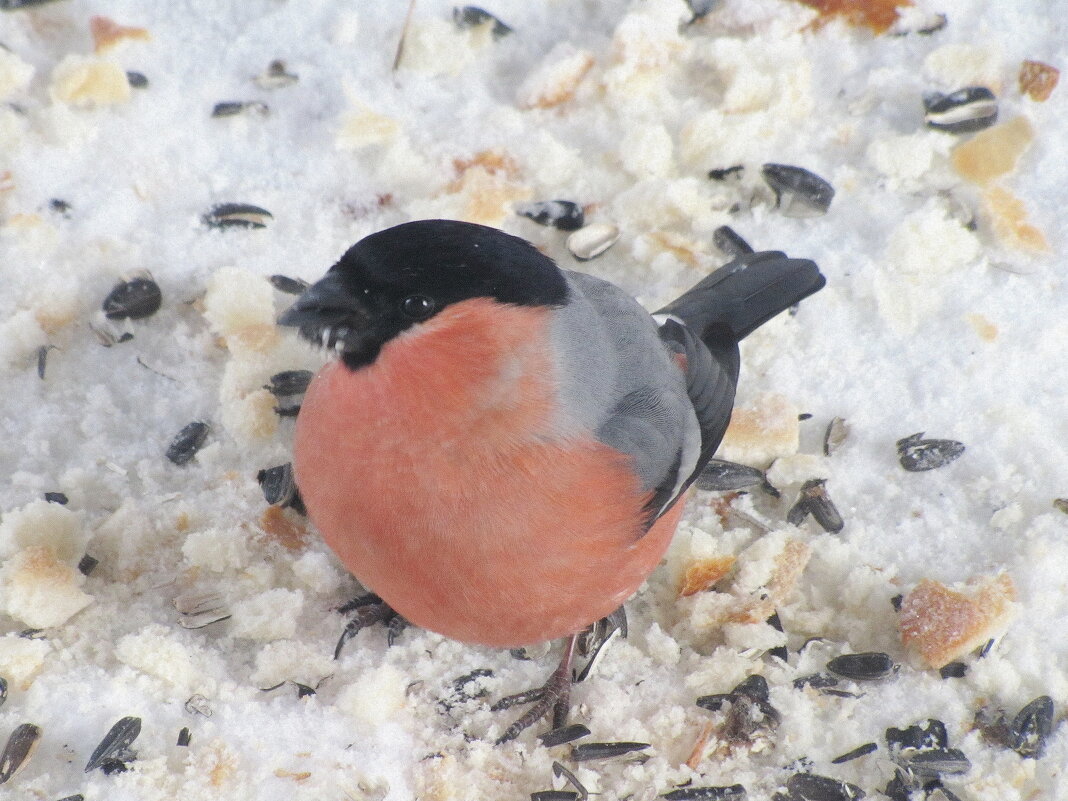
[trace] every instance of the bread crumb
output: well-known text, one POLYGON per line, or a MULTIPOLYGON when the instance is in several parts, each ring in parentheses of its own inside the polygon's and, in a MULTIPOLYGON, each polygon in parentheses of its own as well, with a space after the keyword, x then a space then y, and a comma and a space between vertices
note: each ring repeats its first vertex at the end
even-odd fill
POLYGON ((297 622, 303 607, 304 597, 302 591, 275 588, 234 603, 232 607, 231 629, 233 636, 245 639, 268 641, 291 638, 297 630, 297 622))
POLYGON ((391 720, 406 704, 405 689, 409 681, 408 677, 392 665, 385 664, 361 674, 358 679, 339 693, 336 703, 337 707, 360 722, 375 725, 391 720))
POLYGON ((981 185, 989 184, 995 179, 1013 172, 1020 157, 1029 147, 1034 137, 1034 131, 1026 117, 1018 116, 1013 119, 979 132, 971 139, 955 147, 951 154, 951 162, 954 168, 962 177, 981 185))
POLYGON ((1026 95, 1036 102, 1043 102, 1048 99, 1059 81, 1059 69, 1039 61, 1024 60, 1021 65, 1018 80, 1021 93, 1026 95))
POLYGON ((82 527, 81 515, 62 505, 38 499, 20 508, 6 512, 0 519, 0 558, 5 558, 28 546, 42 546, 51 549, 56 559, 75 566, 84 553, 88 538, 82 527))
POLYGON ((687 565, 683 573, 678 592, 679 596, 686 597, 710 588, 728 574, 736 562, 736 558, 730 554, 701 559, 696 559, 687 565))
POLYGON ((396 120, 381 114, 358 101, 352 101, 353 109, 343 115, 335 143, 337 150, 352 151, 386 143, 395 138, 400 130, 400 125, 396 120))
POLYGON ((775 459, 795 454, 799 447, 798 409, 785 397, 775 394, 768 394, 761 397, 752 405, 735 409, 718 453, 720 458, 750 465, 766 465, 775 459))
POLYGON ((53 649, 47 639, 30 639, 21 637, 13 632, 0 637, 0 673, 8 682, 10 688, 22 691, 28 690, 45 663, 45 658, 53 649))
POLYGON ((90 20, 90 32, 94 42, 94 53, 102 53, 115 47, 122 42, 129 40, 147 41, 151 40, 151 35, 147 29, 140 27, 131 27, 120 25, 110 18, 102 16, 92 16, 90 20))
POLYGON ((275 327, 275 313, 273 289, 268 281, 261 276, 243 268, 228 266, 216 270, 209 278, 203 304, 203 313, 213 332, 227 338, 247 335, 254 343, 258 337, 248 333, 248 328, 257 331, 266 326, 275 327))
POLYGON ((1027 211, 1023 201, 1004 188, 995 186, 990 188, 984 193, 983 198, 992 222, 994 232, 1003 243, 1009 247, 1039 251, 1049 251, 1049 244, 1041 230, 1027 221, 1027 211))
POLYGON ((278 506, 268 506, 259 519, 259 526, 272 540, 277 542, 290 551, 298 551, 305 547, 308 534, 307 528, 293 514, 278 506))
POLYGON ((5 561, 0 569, 0 608, 29 627, 45 629, 61 625, 90 604, 94 599, 79 588, 85 578, 72 566, 60 560, 51 546, 33 545, 24 548, 5 561))
POLYGON ((582 81, 593 67, 595 62, 594 56, 588 50, 578 50, 568 43, 561 43, 552 49, 539 66, 528 75, 519 88, 517 101, 520 108, 531 109, 556 107, 572 99, 582 81))
POLYGON ((978 336, 984 341, 989 342, 995 341, 999 333, 996 325, 981 314, 973 313, 967 315, 966 319, 973 328, 978 336))
POLYGON ((957 89, 964 86, 976 85, 988 87, 996 94, 1000 93, 1003 70, 1003 58, 1001 53, 993 48, 969 44, 946 44, 928 54, 923 63, 923 70, 930 81, 941 85, 947 89, 957 89))
POLYGON ((255 666, 249 680, 256 686, 262 688, 270 687, 287 680, 299 682, 313 687, 325 677, 332 674, 336 669, 336 664, 329 654, 318 648, 293 640, 280 640, 263 645, 258 651, 255 658, 255 666))
POLYGON ((88 56, 69 54, 54 68, 50 90, 52 100, 79 107, 90 107, 119 104, 130 100, 131 90, 126 73, 117 65, 109 61, 88 56))
POLYGON ((224 530, 212 528, 190 533, 186 538, 182 546, 182 554, 190 565, 204 568, 213 572, 220 573, 232 570, 240 570, 248 563, 249 555, 246 540, 248 535, 240 529, 230 529, 224 530))
POLYGON ((28 85, 35 71, 34 67, 9 50, 0 47, 0 102, 7 101, 28 85))
POLYGON ((963 656, 989 639, 1002 634, 1014 613, 1015 587, 1010 577, 1005 573, 992 577, 975 577, 960 591, 955 591, 934 580, 924 578, 902 599, 899 622, 903 644, 918 653, 929 668, 937 669, 963 656))
POLYGON ((115 654, 120 661, 136 670, 162 680, 184 694, 199 691, 203 692, 206 688, 198 686, 202 673, 197 667, 191 651, 177 639, 175 630, 159 625, 149 625, 136 633, 123 636, 116 645, 115 654))

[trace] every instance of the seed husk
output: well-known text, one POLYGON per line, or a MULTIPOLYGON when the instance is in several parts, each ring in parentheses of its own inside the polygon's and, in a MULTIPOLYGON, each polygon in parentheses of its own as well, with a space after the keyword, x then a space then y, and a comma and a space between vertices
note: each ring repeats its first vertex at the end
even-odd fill
POLYGON ((273 90, 286 87, 295 83, 299 80, 299 76, 288 72, 284 61, 277 59, 271 61, 265 71, 254 78, 255 83, 260 87, 267 90, 273 90))
POLYGON ((572 742, 590 735, 590 729, 582 724, 571 724, 559 728, 553 729, 537 737, 544 747, 552 747, 572 742))
POLYGON ((1068 514, 1068 498, 1058 498, 1053 500, 1053 506, 1057 509, 1063 513, 1068 514))
POLYGON ((825 432, 823 443, 823 451, 826 456, 830 456, 839 449, 848 437, 850 429, 843 417, 834 417, 829 423, 825 432))
POLYGON ((840 764, 848 762, 874 752, 879 748, 876 742, 869 742, 855 748, 831 760, 832 764, 840 764))
POLYGON ((897 757, 905 766, 915 773, 927 775, 957 775, 965 773, 970 769, 971 763, 963 752, 958 749, 946 748, 936 748, 932 749, 910 750, 900 752, 897 757))
POLYGON ((56 0, 0 0, 0 10, 6 11, 13 10, 47 4, 56 0))
POLYGON ((141 728, 141 719, 133 716, 128 716, 122 718, 114 724, 94 751, 84 769, 86 774, 99 767, 103 767, 108 760, 115 760, 123 763, 129 760, 127 750, 139 735, 141 728))
POLYGON ((925 121, 928 127, 954 134, 975 132, 992 126, 998 118, 998 104, 996 96, 989 88, 980 86, 964 87, 949 94, 934 92, 924 96, 925 121))
POLYGON ((575 774, 559 762, 555 760, 552 764, 552 769, 554 777, 564 777, 567 782, 572 785, 577 793, 580 801, 585 801, 589 795, 588 791, 575 775, 575 774))
POLYGON ((183 727, 179 732, 177 740, 177 746, 182 747, 189 747, 191 740, 191 734, 188 727, 183 727))
POLYGON ((299 295, 303 293, 310 285, 308 282, 301 279, 296 279, 280 274, 273 274, 269 279, 271 283, 277 290, 286 294, 299 295))
POLYGON ((149 84, 149 80, 143 73, 136 71, 127 71, 126 74, 127 80, 131 88, 140 89, 147 88, 149 84))
POLYGON ((1010 725, 1012 749, 1024 757, 1036 759, 1043 755, 1052 727, 1054 708, 1053 702, 1050 696, 1042 695, 1029 702, 1014 718, 1010 725))
POLYGON ((895 672, 898 668, 889 655, 881 652, 863 652, 861 653, 844 654, 830 660, 826 666, 828 670, 839 676, 857 681, 874 681, 886 678, 895 672))
POLYGON ((903 729, 899 729, 892 727, 886 729, 885 736, 888 747, 893 751, 899 751, 909 749, 921 750, 944 749, 948 747, 948 734, 944 723, 937 719, 928 719, 922 723, 914 724, 903 729))
POLYGON ((176 465, 185 465, 191 460, 203 445, 211 427, 204 421, 193 421, 182 428, 172 440, 166 451, 166 458, 176 465))
POLYGON ((0 676, 0 707, 2 707, 6 702, 8 694, 8 683, 6 679, 0 676))
POLYGON ((651 747, 649 743, 629 742, 611 742, 607 743, 591 743, 578 745, 573 748, 571 756, 572 760, 578 762, 611 758, 643 750, 651 747))
POLYGON ((85 576, 89 576, 99 563, 99 560, 93 557, 88 554, 84 554, 77 567, 79 571, 85 576))
POLYGON ((787 780, 787 789, 792 796, 796 797, 797 801, 852 801, 866 797, 864 791, 855 785, 834 778, 808 773, 796 773, 787 780))
POLYGON ((514 32, 512 28, 493 15, 481 8, 474 6, 453 7, 453 20, 455 25, 462 30, 480 27, 485 24, 492 23, 492 34, 495 39, 499 39, 514 32))
POLYGON ((42 733, 40 727, 29 723, 25 723, 16 727, 9 737, 3 750, 0 754, 0 784, 4 784, 17 774, 28 762, 36 749, 42 733))
POLYGON ((185 703, 184 708, 191 714, 197 714, 209 718, 213 715, 213 711, 207 698, 200 694, 193 694, 185 703))
POLYGON ((753 253, 755 251, 746 240, 729 226, 723 225, 714 230, 712 237, 714 245, 729 258, 734 259, 753 253))
POLYGON ((292 503, 296 495, 297 490, 293 475, 292 464, 288 463, 260 470, 257 474, 257 480, 268 504, 285 507, 292 503))
POLYGON ((829 182, 807 169, 789 165, 769 163, 762 167, 762 176, 775 194, 778 208, 784 216, 801 218, 820 216, 826 213, 836 192, 829 182))
POLYGON ((767 701, 769 697, 769 687, 766 679, 762 676, 758 674, 754 674, 748 676, 740 682, 737 686, 733 688, 730 694, 733 696, 744 695, 756 701, 767 701))
POLYGON ((263 387, 277 397, 286 397, 303 394, 314 375, 311 370, 286 370, 270 376, 269 383, 263 387))
POLYGON ((579 795, 576 791, 564 790, 546 790, 542 791, 537 791, 530 794, 531 801, 577 801, 579 795))
POLYGON ((924 432, 919 432, 899 440, 896 445, 900 463, 905 470, 912 472, 921 472, 943 467, 959 458, 965 450, 965 446, 957 441, 941 439, 923 439, 924 432))
POLYGON ((215 205, 202 218, 202 222, 207 226, 220 229, 231 228, 248 228, 257 229, 266 227, 266 221, 273 218, 272 214, 265 209, 254 205, 242 203, 224 203, 215 205))
POLYGON ((242 114, 254 114, 260 116, 265 116, 269 114, 269 108, 265 103, 258 101, 223 101, 215 104, 210 115, 215 118, 235 116, 242 114))
POLYGON ((793 682, 794 689, 803 689, 806 687, 811 687, 815 689, 825 689, 830 687, 834 687, 840 682, 836 677, 821 673, 817 673, 797 678, 793 682))
POLYGON ((617 226, 607 223, 593 223, 573 232, 567 239, 567 247, 577 261, 589 261, 601 255, 617 242, 620 236, 620 230, 617 226))
POLYGON ((800 525, 810 513, 818 524, 826 531, 830 533, 839 533, 844 527, 844 522, 841 516, 826 490, 826 479, 812 479, 805 482, 802 486, 797 500, 787 515, 787 522, 793 525, 800 525))
POLYGON ((102 307, 105 317, 111 320, 130 319, 142 319, 150 316, 160 309, 162 298, 160 288, 150 277, 140 276, 128 281, 117 283, 102 303, 102 307))
POLYGON ((526 203, 516 207, 516 213, 541 225, 556 228, 560 230, 573 231, 581 229, 585 223, 584 208, 571 200, 555 200, 526 203))
POLYGON ((734 165, 726 168, 717 168, 709 170, 708 174, 708 178, 715 181, 721 181, 732 180, 736 181, 740 180, 744 172, 744 165, 734 165))
POLYGON ((968 673, 968 665, 959 661, 955 661, 945 664, 939 671, 941 678, 945 679, 956 678, 962 678, 968 673))
POLYGON ((56 503, 62 505, 66 505, 69 501, 68 497, 63 492, 53 491, 44 493, 44 499, 50 503, 56 503))
POLYGON ((745 801, 747 794, 745 787, 741 783, 728 786, 694 786, 676 789, 659 796, 669 801, 745 801))

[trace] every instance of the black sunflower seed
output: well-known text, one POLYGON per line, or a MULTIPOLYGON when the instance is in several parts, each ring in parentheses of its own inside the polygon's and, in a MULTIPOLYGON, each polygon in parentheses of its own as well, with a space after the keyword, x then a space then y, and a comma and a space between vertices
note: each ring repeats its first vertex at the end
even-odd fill
POLYGON ((492 36, 498 39, 513 33, 513 29, 496 17, 483 9, 475 6, 453 7, 453 20, 455 25, 461 29, 475 28, 488 23, 492 23, 492 36))
POLYGON ((864 652, 841 655, 832 659, 827 663, 826 668, 833 673, 844 678, 860 681, 873 681, 885 678, 895 672, 898 668, 889 655, 881 652, 864 652))
POLYGON ((712 236, 714 245, 729 258, 736 258, 753 253, 754 249, 750 246, 748 242, 729 226, 724 225, 715 229, 712 236))
POLYGON ((102 308, 106 317, 113 320, 124 319, 142 319, 150 316, 160 309, 162 297, 159 286, 151 278, 139 277, 128 281, 116 284, 103 302, 102 308))
POLYGON ((1025 758, 1038 758, 1043 755, 1052 727, 1054 708, 1053 702, 1050 696, 1044 695, 1036 698, 1027 704, 1014 718, 1010 725, 1012 749, 1025 758))
POLYGON ((266 227, 266 221, 273 218, 272 214, 265 209, 254 205, 242 203, 224 203, 213 206, 209 212, 202 216, 202 222, 207 226, 220 229, 231 228, 250 228, 257 229, 266 227))
MULTIPOLYGON (((780 659, 784 662, 788 662, 789 656, 789 652, 786 644, 768 649, 767 655, 780 659)), ((782 632, 784 631, 781 621, 777 612, 774 612, 765 622, 777 631, 782 632)))
POLYGON ((854 801, 865 797, 864 791, 855 785, 836 779, 819 775, 806 773, 796 773, 787 780, 787 788, 790 794, 800 801, 854 801))
POLYGON ((728 786, 694 786, 676 789, 660 796, 668 801, 745 801, 747 794, 745 787, 741 783, 728 786))
POLYGON ((211 116, 216 118, 223 117, 236 116, 242 114, 255 114, 261 116, 266 116, 269 112, 269 108, 266 104, 259 101, 228 101, 216 103, 212 109, 211 116))
POLYGON ((272 90, 286 87, 295 83, 299 80, 299 76, 288 72, 287 66, 283 60, 276 59, 270 62, 265 72, 259 75, 254 78, 255 83, 263 89, 272 90))
POLYGON ((956 775, 966 773, 971 767, 970 761, 964 753, 958 749, 946 748, 901 751, 898 755, 898 759, 908 768, 916 774, 929 775, 956 775))
POLYGON ((257 480, 268 504, 285 507, 291 504, 297 491, 291 463, 287 463, 260 470, 257 474, 257 480))
POLYGON ((568 790, 547 790, 543 791, 537 791, 530 794, 531 801, 577 801, 579 795, 577 792, 568 790))
POLYGON ((744 165, 734 165, 729 167, 712 169, 708 171, 708 178, 716 181, 735 180, 739 180, 744 172, 744 165))
POLYGON ((50 2, 54 2, 54 0, 0 0, 0 10, 13 10, 40 5, 50 2))
POLYGON ((584 724, 572 724, 558 728, 553 729, 537 737, 545 747, 551 747, 569 743, 587 736, 592 732, 584 724))
POLYGON ((173 438, 166 451, 166 458, 176 465, 184 465, 190 461, 204 444, 210 429, 209 425, 202 421, 193 421, 182 428, 173 438))
POLYGON ((300 279, 296 279, 280 274, 273 274, 269 279, 273 286, 279 291, 287 294, 298 295, 302 294, 310 285, 309 283, 300 279))
POLYGON ((903 594, 897 594, 890 599, 891 604, 896 612, 900 612, 901 607, 903 602, 903 594))
POLYGON ((59 198, 51 198, 48 203, 48 210, 64 217, 69 218, 72 206, 69 202, 59 198))
POLYGON ((787 514, 787 522, 793 525, 801 525, 805 518, 810 514, 825 531, 832 533, 839 533, 844 527, 844 522, 841 516, 826 490, 826 479, 817 478, 806 481, 801 487, 797 501, 787 514))
POLYGON ((747 677, 730 691, 732 696, 743 695, 757 701, 767 701, 769 697, 769 687, 766 679, 762 675, 754 674, 747 677))
POLYGON ((992 126, 998 118, 998 104, 996 96, 990 89, 980 86, 971 86, 946 94, 935 92, 927 95, 922 99, 925 110, 925 122, 930 128, 956 134, 973 132, 992 126))
POLYGON ((122 718, 114 724, 94 751, 85 767, 86 774, 99 767, 103 767, 108 760, 112 760, 122 763, 129 760, 127 750, 140 734, 141 726, 141 718, 128 716, 122 718))
POLYGON ((127 71, 126 75, 129 85, 133 88, 140 89, 147 88, 149 84, 147 77, 143 73, 135 71, 127 71))
POLYGON ((563 777, 575 790, 578 794, 579 801, 586 801, 589 795, 588 791, 575 775, 572 771, 557 761, 552 762, 552 769, 554 777, 558 778, 563 777))
POLYGON ((611 758, 643 750, 651 747, 649 743, 627 742, 611 742, 607 743, 591 743, 578 745, 573 748, 571 757, 574 761, 578 762, 611 758))
POLYGON ((553 200, 522 204, 516 208, 516 213, 541 225, 569 231, 577 230, 583 227, 585 223, 584 211, 582 206, 572 201, 564 200, 553 200))
POLYGON ((945 679, 956 678, 962 678, 968 673, 968 665, 959 661, 955 661, 945 664, 939 671, 941 678, 945 679))
POLYGON ((831 760, 832 764, 840 764, 851 761, 871 753, 878 749, 877 743, 869 742, 855 748, 831 760))
POLYGON ((50 503, 56 503, 62 505, 66 505, 69 501, 68 497, 63 492, 53 491, 53 492, 44 492, 44 499, 50 503))
POLYGON ((269 384, 264 387, 277 397, 287 397, 304 393, 314 374, 309 370, 287 370, 272 375, 269 380, 269 384))
POLYGON ((958 441, 938 439, 923 439, 923 431, 897 441, 896 445, 900 463, 905 470, 912 472, 920 472, 940 468, 954 461, 964 453, 965 446, 958 441))
POLYGON ((817 673, 811 675, 800 677, 793 681, 794 688, 799 689, 803 689, 806 687, 811 687, 815 689, 823 689, 836 686, 839 680, 836 677, 821 673, 817 673))
POLYGON ((99 560, 85 553, 79 562, 78 567, 79 572, 88 577, 99 563, 99 560))
POLYGON ((711 711, 719 711, 726 704, 733 700, 733 696, 729 693, 718 693, 701 696, 696 699, 696 705, 704 709, 711 711))
POLYGON ((762 167, 762 176, 775 194, 778 208, 785 216, 796 217, 810 217, 819 216, 827 212, 836 191, 826 180, 804 168, 788 165, 769 163, 762 167))
POLYGON ((17 726, 8 739, 3 750, 0 754, 0 784, 6 783, 26 765, 36 749, 41 736, 41 728, 33 724, 25 723, 17 726))
POLYGON ((922 723, 918 723, 901 729, 891 727, 886 729, 885 736, 888 747, 893 751, 898 751, 908 749, 922 750, 943 749, 948 748, 948 734, 944 723, 937 719, 928 719, 922 723))
POLYGON ((191 734, 188 727, 183 727, 179 732, 177 740, 177 746, 182 747, 188 747, 191 741, 191 734))
POLYGON ((0 707, 2 707, 7 700, 8 692, 8 683, 6 679, 0 676, 0 707))
POLYGON ((763 471, 757 468, 719 459, 711 459, 696 479, 696 485, 700 490, 725 492, 745 489, 763 484, 766 479, 763 471))

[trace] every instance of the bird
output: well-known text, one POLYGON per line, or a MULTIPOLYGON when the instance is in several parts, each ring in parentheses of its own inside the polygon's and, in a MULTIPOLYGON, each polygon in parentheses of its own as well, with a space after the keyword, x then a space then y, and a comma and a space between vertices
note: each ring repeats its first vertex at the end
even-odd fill
POLYGON ((333 355, 308 385, 294 429, 293 468, 303 506, 325 542, 360 583, 375 593, 373 611, 359 610, 352 632, 369 621, 393 617, 463 642, 509 648, 567 637, 562 661, 542 688, 512 697, 535 704, 497 740, 508 741, 552 710, 556 725, 566 720, 577 635, 621 606, 658 565, 678 524, 687 490, 714 454, 730 421, 740 370, 739 342, 758 326, 825 286, 816 263, 771 251, 744 254, 706 276, 678 298, 652 315, 626 291, 598 277, 562 268, 530 242, 492 227, 454 220, 409 221, 371 234, 350 247, 277 321, 333 355))

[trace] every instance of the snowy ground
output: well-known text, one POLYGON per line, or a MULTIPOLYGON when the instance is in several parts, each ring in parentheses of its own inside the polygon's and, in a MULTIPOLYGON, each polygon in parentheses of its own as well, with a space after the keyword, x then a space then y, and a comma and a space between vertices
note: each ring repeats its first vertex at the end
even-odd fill
POLYGON ((459 31, 447 2, 420 0, 398 69, 391 70, 408 3, 246 2, 238 4, 63 1, 0 13, 0 370, 6 387, 0 405, 0 675, 9 686, 0 714, 0 745, 20 723, 41 727, 36 751, 0 790, 3 799, 446 799, 520 799, 553 786, 551 763, 558 759, 603 799, 649 799, 683 785, 745 785, 750 799, 768 798, 799 769, 850 781, 877 799, 895 773, 883 731, 938 717, 972 767, 943 781, 963 801, 1068 797, 1068 735, 1056 727, 1042 759, 1027 759, 982 737, 972 720, 984 704, 1013 714, 1037 695, 1051 695, 1059 721, 1068 701, 1068 516, 1053 501, 1068 494, 1068 321, 1063 262, 1068 90, 1060 85, 1042 102, 1020 93, 1020 62, 1068 63, 1067 26, 1056 2, 917 1, 896 37, 836 23, 813 27, 813 11, 785 0, 728 1, 694 25, 682 0, 498 2, 485 6, 515 30, 495 40, 488 27, 459 31), (726 456, 772 469, 780 502, 759 491, 725 502, 697 492, 668 561, 629 605, 632 632, 576 690, 573 718, 593 730, 587 741, 645 741, 649 761, 570 762, 567 746, 546 749, 529 733, 508 747, 491 745, 515 713, 490 713, 491 700, 542 681, 555 654, 529 662, 411 629, 387 650, 384 630, 367 630, 331 659, 343 619, 332 610, 359 589, 298 515, 268 511, 255 474, 287 460, 293 421, 277 417, 263 385, 274 372, 318 365, 320 357, 271 325, 289 300, 264 279, 275 273, 313 281, 360 236, 409 219, 444 216, 493 224, 530 239, 571 268, 564 234, 513 214, 516 203, 557 198, 588 204, 588 220, 619 225, 621 241, 583 268, 614 280, 654 308, 727 259, 711 244, 715 229, 729 224, 755 247, 816 259, 829 286, 745 342, 739 404, 780 434, 734 441, 726 456), (1005 573, 1015 587, 1014 617, 993 624, 996 646, 982 659, 966 654, 964 678, 944 679, 902 644, 892 600, 926 578, 950 585, 1005 573), (972 138, 925 128, 922 95, 979 85, 993 89, 1015 167, 981 184, 954 168, 954 147, 972 138), (782 724, 729 743, 724 713, 697 708, 697 696, 727 692, 749 673, 765 675, 782 724), (759 175, 765 162, 804 166, 837 190, 826 216, 785 217, 759 175), (850 698, 793 688, 793 682, 849 651, 886 651, 902 668, 882 682, 841 682, 850 698), (105 324, 99 308, 115 282, 147 269, 162 288, 162 309, 144 320, 105 324), (773 595, 786 635, 762 623, 724 622, 723 612, 766 592, 784 553, 799 554, 800 577, 773 595), (784 523, 803 481, 820 476, 846 523, 840 534, 784 523), (958 461, 927 473, 902 470, 894 442, 920 430, 967 446, 958 461), (125 772, 82 771, 107 729, 126 715, 142 720, 125 772), (677 574, 708 556, 738 557, 737 571, 710 590, 679 599, 677 574), (201 217, 222 202, 254 203, 273 214, 264 228, 213 230, 201 217), (181 628, 175 604, 217 592, 229 619, 197 629, 181 628), (163 458, 170 439, 193 419, 212 425, 205 447, 184 467, 163 458), (141 29, 94 54, 91 16, 141 29), (850 434, 830 458, 822 455, 822 434, 832 417, 846 418, 850 434), (273 89, 253 81, 277 58, 299 80, 273 89), (222 101, 260 101, 270 110, 212 117, 222 101), (879 750, 842 765, 829 760, 869 741, 879 750), (745 165, 740 181, 711 181, 708 170, 745 165), (929 35, 914 32, 941 11, 947 26, 929 35), (134 337, 104 348, 94 328, 134 337), (1018 199, 1027 221, 997 218, 1018 199), (143 73, 147 87, 128 89, 125 70, 143 73), (86 552, 99 562, 87 577, 75 569, 86 552), (455 680, 479 668, 493 672, 455 688, 455 680), (788 663, 765 653, 786 640, 788 663), (64 492, 67 506, 42 501, 45 492, 64 492), (196 693, 211 716, 188 710, 196 693), (690 759, 707 722, 709 743, 690 759))

